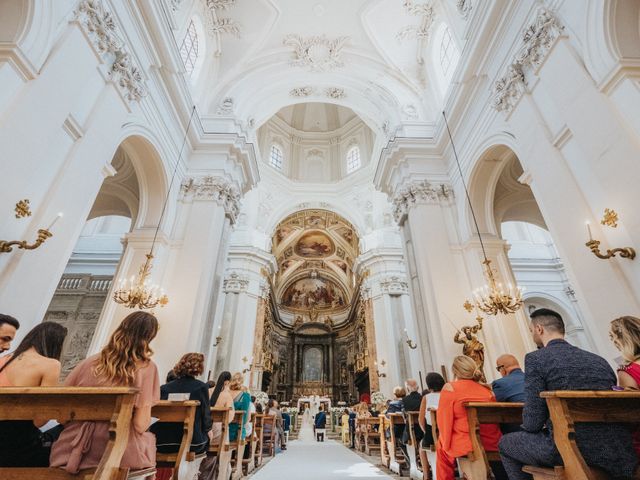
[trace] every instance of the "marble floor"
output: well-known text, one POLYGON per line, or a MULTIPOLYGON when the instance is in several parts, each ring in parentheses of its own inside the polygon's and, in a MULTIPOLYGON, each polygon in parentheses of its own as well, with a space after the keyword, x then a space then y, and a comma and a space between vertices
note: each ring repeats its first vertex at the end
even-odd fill
POLYGON ((303 425, 300 431, 299 438, 290 442, 286 451, 282 452, 251 476, 251 480, 300 480, 349 479, 353 478, 364 479, 389 479, 393 478, 371 463, 341 444, 333 440, 325 440, 325 442, 315 442, 311 425, 303 425))

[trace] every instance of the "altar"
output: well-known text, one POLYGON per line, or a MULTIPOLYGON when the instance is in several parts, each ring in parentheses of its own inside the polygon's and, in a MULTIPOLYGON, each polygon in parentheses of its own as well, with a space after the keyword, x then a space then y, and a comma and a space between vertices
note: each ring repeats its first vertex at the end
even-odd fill
POLYGON ((331 407, 331 399, 328 397, 308 396, 310 397, 300 397, 297 402, 297 408, 300 413, 304 411, 304 407, 309 408, 310 413, 313 415, 318 411, 319 405, 323 404, 325 412, 328 412, 331 407))

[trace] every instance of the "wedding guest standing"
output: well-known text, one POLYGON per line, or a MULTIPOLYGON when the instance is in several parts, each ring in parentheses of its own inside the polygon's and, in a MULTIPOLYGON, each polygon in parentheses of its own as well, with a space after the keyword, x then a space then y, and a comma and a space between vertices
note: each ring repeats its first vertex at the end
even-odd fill
POLYGON ((0 354, 7 351, 11 348, 11 343, 15 337, 16 333, 20 326, 18 320, 13 317, 9 315, 4 314, 0 314, 0 354))
MULTIPOLYGON (((0 387, 42 387, 58 385, 61 368, 59 360, 67 331, 65 327, 53 322, 43 322, 32 329, 21 342, 14 353, 0 358, 0 387)), ((48 444, 38 428, 46 423, 49 418, 33 421, 0 421, 0 467, 48 467, 49 463, 50 444, 48 444)))
MULTIPOLYGON (((156 462, 156 447, 155 436, 148 430, 151 424, 151 409, 160 399, 160 384, 156 365, 151 359, 153 353, 149 344, 156 336, 158 329, 158 321, 152 314, 141 311, 128 314, 111 336, 108 343, 99 354, 91 356, 77 365, 64 382, 67 387, 108 387, 125 386, 137 388, 128 443, 120 464, 120 468, 141 469, 154 467, 156 462)), ((58 440, 53 444, 50 458, 52 467, 63 467, 67 472, 75 474, 82 469, 94 468, 98 465, 109 440, 109 422, 86 422, 70 421, 65 427, 58 440)))

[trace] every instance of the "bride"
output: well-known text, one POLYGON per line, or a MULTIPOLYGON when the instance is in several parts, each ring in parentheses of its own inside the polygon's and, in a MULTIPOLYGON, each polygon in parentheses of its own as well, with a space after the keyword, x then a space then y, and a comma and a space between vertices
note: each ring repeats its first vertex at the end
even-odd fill
POLYGON ((303 424, 307 424, 310 425, 312 421, 310 413, 308 408, 305 406, 302 418, 303 420, 303 424))

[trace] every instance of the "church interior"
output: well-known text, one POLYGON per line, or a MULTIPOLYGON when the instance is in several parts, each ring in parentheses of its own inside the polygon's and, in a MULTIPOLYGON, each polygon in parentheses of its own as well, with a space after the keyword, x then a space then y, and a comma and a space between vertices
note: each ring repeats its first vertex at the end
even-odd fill
MULTIPOLYGON (((342 411, 364 402, 372 408, 394 399, 394 387, 415 384, 427 392, 427 373, 436 372, 447 382, 461 378, 451 363, 462 354, 474 360, 482 385, 500 380, 503 355, 512 355, 524 369, 536 347, 534 312, 557 312, 566 343, 604 359, 612 372, 640 361, 640 344, 633 359, 611 333, 613 319, 640 317, 640 212, 634 212, 640 198, 640 1, 624 0, 2 0, 0 14, 0 313, 18 320, 9 356, 36 326, 53 321, 67 330, 59 353, 60 386, 86 358, 102 355, 126 316, 137 311, 151 312, 159 325, 149 348, 161 382, 186 352, 199 352, 204 360, 198 380, 216 382, 222 372, 241 373, 247 393, 281 405, 292 415, 292 431, 305 427, 304 411, 325 409, 332 437, 343 428, 342 411)), ((434 479, 420 453, 384 452, 391 435, 381 423, 381 432, 374 472, 340 450, 326 450, 336 464, 317 478, 382 477, 408 476, 418 479, 434 479)), ((229 461, 229 477, 288 478, 285 455, 307 458, 300 441, 256 471, 240 469, 239 453, 229 461)), ((31 397, 2 397, 3 388, 30 384, 3 383, 0 357, 0 404, 29 403, 31 397)), ((640 393, 610 401, 638 414, 640 393)), ((590 469, 584 461, 569 464, 558 444, 567 472, 590 469)), ((10 410, 0 406, 0 420, 20 420, 10 410)), ((572 473, 552 478, 597 478, 572 473)))

